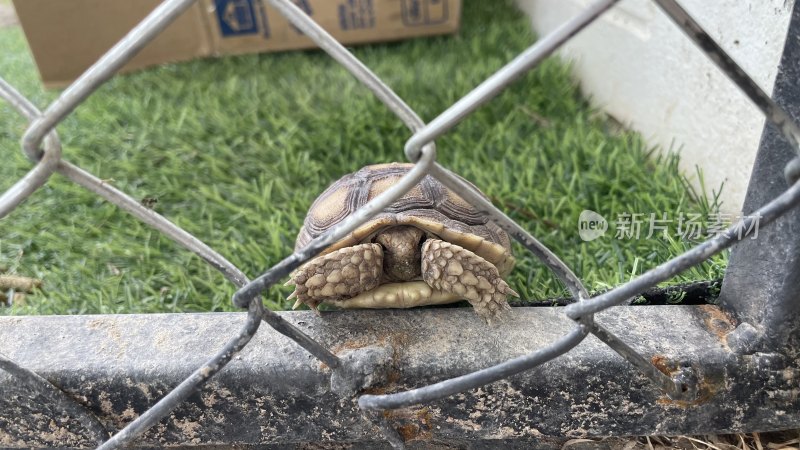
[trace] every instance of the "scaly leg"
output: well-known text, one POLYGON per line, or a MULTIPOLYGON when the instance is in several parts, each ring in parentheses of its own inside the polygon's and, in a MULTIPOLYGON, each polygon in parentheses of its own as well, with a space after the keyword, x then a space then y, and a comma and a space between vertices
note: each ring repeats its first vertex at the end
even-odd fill
POLYGON ((494 265, 472 252, 449 242, 433 239, 429 239, 424 242, 422 249, 422 272, 423 280, 433 288, 461 296, 470 302, 479 316, 489 323, 495 320, 501 321, 506 314, 511 311, 506 299, 507 294, 519 297, 500 276, 498 270, 494 265))
POLYGON ((375 288, 380 282, 382 275, 383 253, 379 244, 361 244, 355 246, 343 248, 309 261, 291 274, 291 278, 287 285, 295 284, 295 291, 286 299, 297 298, 293 310, 305 303, 316 312, 319 304, 327 300, 340 300, 350 298, 362 292, 375 288))

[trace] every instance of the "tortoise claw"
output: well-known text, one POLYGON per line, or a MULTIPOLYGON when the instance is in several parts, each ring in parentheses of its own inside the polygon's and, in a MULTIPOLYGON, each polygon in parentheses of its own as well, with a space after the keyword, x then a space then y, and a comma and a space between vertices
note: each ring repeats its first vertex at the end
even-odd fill
POLYGON ((498 282, 496 288, 497 286, 498 291, 517 298, 520 298, 520 295, 515 291, 509 287, 507 283, 503 280, 501 279, 499 283, 498 282))
MULTIPOLYGON (((309 308, 311 310, 318 316, 321 316, 321 313, 315 303, 304 303, 304 302, 299 299, 297 299, 292 307, 292 310, 297 310, 301 305, 306 304, 309 308)), ((294 292, 288 299, 292 298, 293 295, 294 297, 294 292)))

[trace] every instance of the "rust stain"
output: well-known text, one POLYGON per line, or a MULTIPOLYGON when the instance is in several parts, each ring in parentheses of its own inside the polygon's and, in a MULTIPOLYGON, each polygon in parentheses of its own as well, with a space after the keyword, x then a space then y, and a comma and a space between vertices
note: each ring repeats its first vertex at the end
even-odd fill
POLYGON ((366 336, 359 336, 359 337, 347 340, 339 344, 332 347, 331 350, 333 353, 338 355, 343 352, 350 350, 355 350, 372 345, 385 343, 385 339, 381 339, 377 340, 377 342, 369 340, 366 336))
POLYGON ((667 365, 668 361, 666 357, 662 355, 654 355, 651 359, 651 364, 653 364, 658 370, 667 375, 671 375, 672 372, 677 369, 677 367, 671 368, 667 365))
POLYGON ((701 305, 696 308, 701 312, 701 317, 707 329, 719 339, 722 342, 726 344, 726 335, 735 329, 737 325, 737 321, 733 317, 733 316, 714 305, 701 305))
MULTIPOLYGON (((388 344, 393 350, 392 360, 397 360, 399 349, 405 348, 409 346, 410 337, 406 332, 379 336, 373 340, 368 336, 364 335, 351 339, 345 341, 335 346, 331 347, 331 352, 338 356, 342 353, 347 351, 359 349, 370 346, 384 346, 388 344)), ((320 363, 320 366, 325 369, 329 368, 324 363, 320 363)), ((400 379, 398 373, 397 379, 400 379)))
MULTIPOLYGON (((701 376, 697 388, 697 397, 693 400, 682 400, 672 399, 665 395, 656 400, 657 404, 665 406, 672 406, 686 408, 699 405, 708 402, 724 383, 724 379, 714 379, 707 376, 701 376)), ((670 361, 665 355, 654 355, 651 359, 651 363, 660 371, 673 379, 681 368, 677 361, 670 361)))
POLYGON ((332 347, 331 350, 333 353, 338 355, 343 352, 350 350, 355 350, 370 346, 377 346, 389 344, 394 348, 396 353, 398 348, 403 348, 409 343, 409 337, 407 333, 397 333, 377 336, 374 340, 370 335, 363 335, 347 340, 332 347))
POLYGON ((420 428, 415 424, 407 424, 403 425, 396 426, 396 429, 406 443, 407 442, 417 439, 420 433, 420 428))
POLYGON ((361 393, 369 395, 383 395, 388 393, 392 390, 390 386, 383 385, 381 386, 375 386, 364 388, 361 393))
POLYGON ((383 416, 388 420, 392 422, 392 426, 396 429, 406 442, 414 440, 430 440, 432 437, 430 411, 426 406, 420 409, 405 409, 386 411, 383 412, 383 416))
POLYGON ((723 387, 725 381, 721 380, 710 380, 706 378, 702 378, 697 387, 697 396, 694 400, 672 399, 665 395, 656 400, 657 404, 665 406, 672 406, 686 409, 687 408, 704 404, 711 400, 719 389, 723 387))
POLYGON ((702 383, 699 387, 698 395, 696 399, 690 401, 688 400, 678 400, 669 398, 665 395, 656 400, 656 404, 664 406, 673 406, 681 408, 687 408, 703 404, 710 400, 716 391, 716 387, 710 384, 702 383))
MULTIPOLYGON (((721 344, 727 348, 726 336, 736 328, 737 322, 734 317, 717 306, 713 305, 701 305, 697 307, 698 317, 702 321, 706 329, 719 340, 721 344)), ((697 388, 697 398, 693 400, 677 400, 671 399, 665 395, 658 399, 656 403, 660 405, 671 406, 686 408, 702 404, 710 400, 724 385, 724 379, 718 376, 714 377, 707 374, 698 374, 699 382, 697 388)), ((656 355, 651 358, 651 363, 660 371, 672 378, 680 368, 680 364, 676 361, 671 361, 663 355, 656 355)))
POLYGON ((431 417, 429 409, 425 407, 416 411, 416 415, 423 425, 429 430, 431 429, 431 417))
POLYGON ((373 386, 366 388, 361 391, 363 394, 376 395, 382 395, 395 392, 399 389, 398 383, 401 378, 399 370, 394 367, 390 367, 385 383, 379 386, 373 386))

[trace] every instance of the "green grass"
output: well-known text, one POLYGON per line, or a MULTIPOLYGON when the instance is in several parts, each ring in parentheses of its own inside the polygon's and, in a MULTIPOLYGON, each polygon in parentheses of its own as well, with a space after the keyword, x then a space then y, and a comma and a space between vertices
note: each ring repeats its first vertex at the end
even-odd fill
MULTIPOLYGON (((403 160, 402 147, 410 132, 347 73, 320 51, 219 58, 166 66, 117 78, 106 84, 59 127, 65 157, 138 199, 156 198, 155 209, 223 254, 252 277, 289 255, 309 203, 332 181, 367 164, 403 160)), ((552 57, 438 141, 439 161, 481 187, 499 206, 563 258, 592 291, 616 286, 694 245, 682 239, 614 239, 614 232, 587 244, 578 237, 577 219, 582 210, 591 208, 613 221, 620 213, 698 213, 705 217, 719 206, 695 194, 679 171, 676 156, 655 157, 638 134, 618 131, 583 99, 567 65, 552 57)), ((44 279, 43 291, 28 296, 25 303, 1 311, 12 314, 53 314, 233 310, 229 299, 235 288, 197 257, 101 199, 57 175, 0 224, 0 270, 44 279)), ((354 48, 355 53, 426 119, 430 120, 534 41, 527 19, 507 3, 467 1, 459 35, 354 48)), ((42 107, 58 94, 41 90, 20 29, 0 30, 0 73, 42 107)), ((5 188, 30 168, 17 146, 25 124, 4 104, 0 108, 0 187, 5 188)), ((543 265, 516 247, 519 263, 509 282, 527 300, 565 296, 566 292, 543 265)), ((724 254, 674 279, 671 283, 720 277, 726 264, 724 254)), ((271 287, 265 299, 270 308, 287 308, 288 287, 271 287)))

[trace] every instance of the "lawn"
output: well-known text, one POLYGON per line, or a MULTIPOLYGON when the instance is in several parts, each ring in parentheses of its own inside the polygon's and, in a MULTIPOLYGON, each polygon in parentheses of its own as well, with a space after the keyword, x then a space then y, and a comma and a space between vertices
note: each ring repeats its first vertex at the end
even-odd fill
MULTIPOLYGON (((309 204, 330 182, 366 164, 404 160, 402 148, 410 132, 342 68, 320 51, 217 58, 165 66, 112 79, 59 127, 65 158, 137 198, 219 251, 252 278, 289 254, 309 204)), ((695 245, 698 240, 676 237, 678 216, 696 214, 705 222, 718 209, 718 203, 691 190, 674 154, 658 153, 637 134, 621 129, 583 98, 567 64, 552 57, 437 142, 440 162, 478 185, 495 203, 563 258, 592 291, 612 288, 695 245), (615 220, 622 214, 668 214, 671 237, 647 236, 646 218, 640 238, 615 237, 615 220), (608 234, 588 243, 578 235, 578 216, 585 209, 597 211, 610 221, 608 234)), ((0 314, 131 313, 234 310, 229 300, 235 288, 203 261, 93 194, 58 175, 0 223, 0 271, 42 279, 43 288, 0 314)), ((508 2, 466 1, 461 31, 457 35, 358 47, 352 50, 426 120, 430 120, 536 40, 525 17, 508 2)), ((20 28, 0 29, 0 74, 42 108, 59 93, 42 89, 20 28)), ((5 104, 0 105, 0 189, 7 188, 31 167, 17 147, 26 124, 5 104)), ((539 262, 516 246, 519 263, 508 282, 524 299, 533 302, 567 295, 563 287, 539 262)), ((724 272, 727 257, 723 254, 670 282, 717 279, 724 272)), ((264 297, 269 308, 286 309, 290 287, 274 286, 264 297)))

